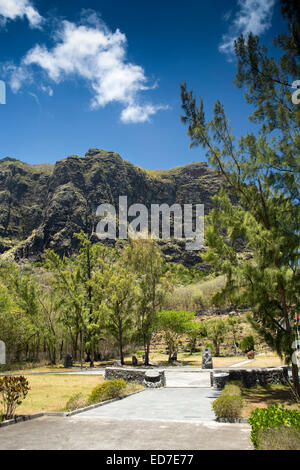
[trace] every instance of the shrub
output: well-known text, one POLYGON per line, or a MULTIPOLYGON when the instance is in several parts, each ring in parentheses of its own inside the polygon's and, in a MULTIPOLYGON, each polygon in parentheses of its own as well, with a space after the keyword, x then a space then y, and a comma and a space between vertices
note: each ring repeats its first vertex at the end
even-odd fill
POLYGON ((236 383, 231 382, 227 384, 226 384, 223 391, 222 390, 222 395, 241 396, 242 392, 241 391, 241 387, 236 383))
POLYGON ((27 379, 23 376, 5 376, 0 379, 0 391, 1 399, 3 406, 3 415, 4 419, 10 419, 14 417, 15 411, 18 405, 20 405, 27 395, 30 388, 27 379))
POLYGON ((127 384, 124 380, 120 379, 116 379, 114 380, 110 380, 103 383, 99 385, 94 388, 89 396, 88 401, 89 404, 94 404, 103 401, 119 397, 123 395, 126 389, 127 384))
POLYGON ((273 405, 263 409, 257 408, 252 412, 248 421, 252 428, 250 436, 252 442, 255 448, 258 448, 258 434, 261 430, 265 430, 271 428, 277 427, 282 425, 295 428, 300 430, 300 411, 296 410, 289 410, 284 407, 285 406, 279 407, 277 403, 273 405))
POLYGON ((222 394, 213 402, 213 409, 218 419, 219 418, 236 418, 240 417, 243 405, 243 401, 241 396, 237 395, 222 394))
POLYGON ((87 401, 88 402, 87 398, 82 395, 81 393, 77 393, 77 394, 72 395, 68 401, 65 408, 66 411, 71 411, 82 408, 88 405, 87 401))
POLYGON ((265 429, 260 429, 257 434, 257 450, 300 450, 300 429, 283 425, 278 426, 265 429))
POLYGON ((250 351, 254 350, 255 344, 254 337, 251 335, 242 339, 240 343, 239 342, 239 347, 244 353, 248 353, 250 351))

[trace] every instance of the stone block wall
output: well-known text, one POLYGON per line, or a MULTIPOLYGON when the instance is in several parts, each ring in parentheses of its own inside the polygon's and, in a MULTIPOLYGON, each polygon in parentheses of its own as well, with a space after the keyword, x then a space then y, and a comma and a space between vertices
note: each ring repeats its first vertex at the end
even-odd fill
POLYGON ((153 373, 151 369, 151 374, 149 374, 149 369, 139 369, 108 367, 105 369, 104 378, 105 380, 122 379, 128 382, 135 382, 144 385, 148 387, 156 388, 163 387, 166 385, 165 375, 164 371, 158 370, 153 371, 153 373), (148 373, 149 377, 146 377, 148 373), (157 378, 155 377, 157 374, 157 378))
POLYGON ((253 387, 257 385, 276 384, 286 384, 288 379, 288 371, 287 367, 276 367, 272 368, 234 368, 218 369, 211 373, 211 385, 213 386, 213 373, 229 373, 229 381, 237 380, 242 382, 243 387, 249 388, 253 387))

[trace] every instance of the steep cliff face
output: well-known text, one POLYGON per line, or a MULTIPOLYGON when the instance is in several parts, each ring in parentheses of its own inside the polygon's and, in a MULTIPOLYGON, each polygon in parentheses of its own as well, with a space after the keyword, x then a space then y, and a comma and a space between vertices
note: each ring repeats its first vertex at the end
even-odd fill
MULTIPOLYGON (((107 202, 118 206, 118 196, 127 196, 129 205, 136 203, 143 203, 149 208, 152 203, 205 204, 205 211, 208 212, 212 206, 211 198, 224 183, 222 177, 204 163, 193 163, 184 167, 179 167, 169 170, 150 171, 139 168, 124 160, 117 153, 91 148, 84 157, 71 156, 59 161, 54 165, 29 165, 14 159, 6 158, 0 161, 0 253, 10 249, 16 258, 33 258, 38 259, 45 248, 51 248, 61 254, 70 253, 77 243, 72 234, 83 229, 90 233, 97 222, 96 209, 101 203, 107 202)), ((182 246, 176 243, 173 247, 165 246, 163 248, 168 258, 194 265, 195 253, 182 253, 182 246)))

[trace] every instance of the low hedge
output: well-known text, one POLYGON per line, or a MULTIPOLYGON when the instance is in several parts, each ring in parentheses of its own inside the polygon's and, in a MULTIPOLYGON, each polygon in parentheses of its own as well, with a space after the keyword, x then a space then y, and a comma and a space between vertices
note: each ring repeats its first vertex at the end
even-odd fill
POLYGON ((251 431, 250 438, 255 448, 259 450, 259 436, 264 435, 260 432, 268 429, 277 428, 283 426, 300 430, 300 411, 296 410, 290 410, 286 409, 283 405, 279 408, 278 404, 275 404, 266 408, 257 408, 252 412, 248 421, 251 426, 251 431))
POLYGON ((69 399, 64 410, 69 412, 72 411, 82 408, 86 407, 88 403, 88 399, 82 394, 81 393, 77 393, 73 395, 69 398, 69 399))
POLYGON ((220 396, 213 402, 213 409, 217 418, 239 418, 243 407, 243 400, 241 394, 241 389, 238 383, 227 383, 220 396))
POLYGON ((124 395, 127 385, 125 380, 121 379, 115 379, 113 380, 109 380, 102 383, 94 388, 88 398, 88 404, 95 404, 107 400, 120 397, 124 395))

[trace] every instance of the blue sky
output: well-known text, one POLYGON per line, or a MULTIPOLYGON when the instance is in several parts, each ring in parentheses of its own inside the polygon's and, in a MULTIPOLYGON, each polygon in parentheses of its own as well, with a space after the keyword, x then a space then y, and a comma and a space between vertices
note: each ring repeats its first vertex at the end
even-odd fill
POLYGON ((84 155, 87 150, 94 147, 116 151, 125 159, 145 168, 168 168, 194 161, 205 161, 204 150, 198 149, 188 150, 189 140, 184 126, 180 121, 181 108, 179 85, 185 81, 197 94, 202 95, 208 114, 217 98, 223 102, 236 136, 253 129, 247 118, 250 111, 243 98, 243 92, 234 87, 235 63, 231 53, 233 39, 240 31, 247 35, 250 30, 259 35, 267 47, 271 47, 272 38, 284 28, 276 0, 186 0, 84 0, 0 0, 0 79, 5 81, 7 88, 7 103, 0 106, 0 158, 8 156, 20 159, 29 163, 54 162, 71 154, 84 155))

